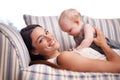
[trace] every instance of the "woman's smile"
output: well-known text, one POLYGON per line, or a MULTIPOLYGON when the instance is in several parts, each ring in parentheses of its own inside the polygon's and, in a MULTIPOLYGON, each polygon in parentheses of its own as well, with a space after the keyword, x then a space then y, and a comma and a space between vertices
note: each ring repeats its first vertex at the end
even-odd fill
POLYGON ((56 41, 54 39, 50 42, 49 47, 50 47, 54 45, 56 41))

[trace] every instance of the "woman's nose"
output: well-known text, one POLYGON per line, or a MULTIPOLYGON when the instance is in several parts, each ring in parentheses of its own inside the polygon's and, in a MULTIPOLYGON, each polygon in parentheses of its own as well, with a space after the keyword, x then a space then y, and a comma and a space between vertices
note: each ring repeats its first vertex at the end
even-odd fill
POLYGON ((45 35, 45 37, 48 41, 53 39, 53 36, 51 35, 45 35))

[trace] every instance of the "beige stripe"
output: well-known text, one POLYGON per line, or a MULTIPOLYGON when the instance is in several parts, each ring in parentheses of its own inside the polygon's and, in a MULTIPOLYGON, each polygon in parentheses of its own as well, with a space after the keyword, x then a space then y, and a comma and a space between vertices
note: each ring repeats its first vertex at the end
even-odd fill
POLYGON ((120 24, 118 20, 116 20, 118 19, 114 20, 117 32, 118 37, 117 35, 118 38, 119 43, 120 41, 120 24))
POLYGON ((5 38, 5 42, 6 43, 2 44, 6 46, 3 47, 5 52, 3 53, 4 55, 3 61, 4 63, 3 62, 4 67, 3 65, 4 70, 4 74, 3 72, 4 76, 4 79, 7 79, 7 77, 6 73, 9 73, 7 72, 7 68, 8 64, 7 66, 8 56, 8 46, 9 42, 8 39, 5 38), (6 44, 7 45, 5 45, 5 44, 6 44))
POLYGON ((38 20, 38 24, 42 25, 40 26, 45 26, 44 22, 42 17, 36 17, 38 20))
MULTIPOLYGON (((3 75, 4 69, 4 55, 5 51, 4 53, 5 49, 4 51, 5 45, 4 46, 5 42, 5 37, 6 36, 2 35, 2 49, 1 53, 2 51, 1 56, 1 62, 0 73, 3 73, 1 74, 0 75, 2 75, 1 78, 4 77, 3 75)), ((2 80, 3 79, 1 79, 1 80, 2 80)))
POLYGON ((16 64, 18 56, 17 58, 16 54, 16 50, 14 48, 12 54, 12 60, 11 58, 12 62, 11 61, 12 65, 10 64, 12 66, 10 66, 12 69, 12 73, 11 71, 12 77, 11 75, 12 79, 13 80, 14 80, 15 75, 18 74, 16 70, 17 70, 17 66, 20 64, 16 64))
POLYGON ((114 32, 114 28, 111 20, 108 20, 108 22, 110 29, 110 36, 114 41, 115 39, 114 34, 115 36, 114 32))

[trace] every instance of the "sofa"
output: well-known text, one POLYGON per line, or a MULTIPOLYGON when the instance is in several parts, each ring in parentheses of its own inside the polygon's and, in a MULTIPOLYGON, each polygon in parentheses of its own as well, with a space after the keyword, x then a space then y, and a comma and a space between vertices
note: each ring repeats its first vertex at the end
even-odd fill
MULTIPOLYGON (((29 66, 30 61, 31 61, 28 51, 20 34, 19 32, 20 31, 15 29, 9 25, 7 25, 4 23, 0 23, 0 80, 120 80, 120 73, 111 73, 103 72, 105 73, 95 72, 77 72, 65 70, 56 69, 46 65, 42 64, 37 64, 29 66)), ((25 21, 26 25, 34 24, 38 24, 42 26, 54 34, 57 40, 60 42, 61 46, 60 51, 67 50, 70 48, 74 47, 75 44, 72 36, 70 36, 66 33, 62 32, 59 27, 58 22, 59 16, 36 16, 25 14, 23 16, 23 20, 25 21)), ((120 42, 120 18, 110 19, 97 19, 86 16, 82 16, 82 18, 85 23, 89 23, 96 26, 97 27, 103 31, 103 32, 106 36, 107 37, 117 41, 120 42)))

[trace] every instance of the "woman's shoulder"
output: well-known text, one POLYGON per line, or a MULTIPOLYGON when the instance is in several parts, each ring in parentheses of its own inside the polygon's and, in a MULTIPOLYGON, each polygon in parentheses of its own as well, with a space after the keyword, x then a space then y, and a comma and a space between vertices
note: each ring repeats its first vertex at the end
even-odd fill
POLYGON ((65 51, 61 52, 59 56, 57 58, 57 62, 62 63, 60 62, 67 61, 70 59, 70 55, 71 57, 73 53, 70 51, 65 51))
POLYGON ((71 53, 71 51, 63 51, 63 53, 62 51, 58 57, 59 58, 63 58, 69 56, 71 53))

